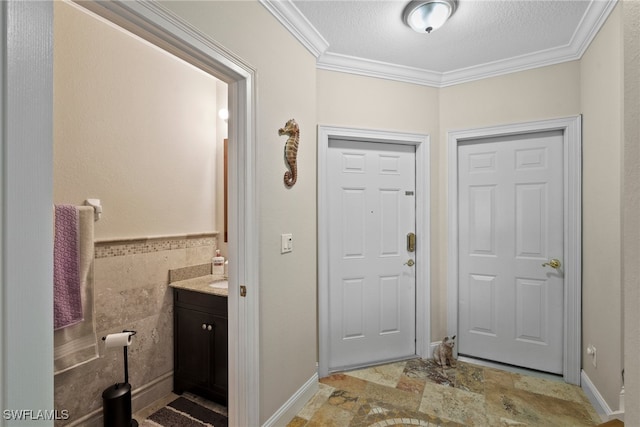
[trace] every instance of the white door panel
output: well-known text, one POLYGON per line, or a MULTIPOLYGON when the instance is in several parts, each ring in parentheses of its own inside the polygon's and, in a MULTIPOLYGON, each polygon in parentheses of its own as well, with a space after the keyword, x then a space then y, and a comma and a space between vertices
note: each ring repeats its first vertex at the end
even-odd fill
POLYGON ((498 138, 460 145, 458 149, 459 261, 459 353, 472 356, 555 373, 563 373, 563 269, 556 270, 543 264, 553 258, 561 259, 563 252, 563 141, 561 132, 542 133, 498 138))
POLYGON ((329 223, 329 293, 330 345, 329 366, 331 370, 363 365, 415 355, 415 266, 403 265, 411 258, 416 258, 406 249, 406 234, 415 231, 415 147, 394 144, 366 143, 350 141, 330 141, 328 153, 329 223))

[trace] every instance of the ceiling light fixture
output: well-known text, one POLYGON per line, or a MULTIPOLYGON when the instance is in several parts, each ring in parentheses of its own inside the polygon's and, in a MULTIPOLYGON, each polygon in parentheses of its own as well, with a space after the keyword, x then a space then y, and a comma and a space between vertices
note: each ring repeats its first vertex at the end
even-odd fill
POLYGON ((403 19, 405 23, 415 31, 421 33, 430 33, 443 25, 456 10, 457 4, 457 0, 413 0, 406 7, 403 14, 403 19))

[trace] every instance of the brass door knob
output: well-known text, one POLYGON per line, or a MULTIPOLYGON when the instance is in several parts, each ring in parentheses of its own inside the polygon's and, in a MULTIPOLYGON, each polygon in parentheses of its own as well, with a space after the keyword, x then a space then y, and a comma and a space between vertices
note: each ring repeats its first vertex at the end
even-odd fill
POLYGON ((405 264, 404 262, 404 265, 408 265, 410 267, 414 265, 415 263, 413 259, 409 259, 405 264))
POLYGON ((561 266, 561 262, 557 259, 553 258, 555 259, 552 259, 548 262, 546 262, 541 265, 544 267, 549 266, 555 269, 559 269, 561 266))

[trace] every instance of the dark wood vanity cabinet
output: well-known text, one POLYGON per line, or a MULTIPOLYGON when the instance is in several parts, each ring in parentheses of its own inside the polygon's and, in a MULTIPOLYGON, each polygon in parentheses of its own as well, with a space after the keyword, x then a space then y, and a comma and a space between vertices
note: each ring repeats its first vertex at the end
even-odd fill
POLYGON ((185 392, 190 392, 227 406, 228 390, 228 344, 227 297, 174 288, 174 392, 178 394, 185 392))

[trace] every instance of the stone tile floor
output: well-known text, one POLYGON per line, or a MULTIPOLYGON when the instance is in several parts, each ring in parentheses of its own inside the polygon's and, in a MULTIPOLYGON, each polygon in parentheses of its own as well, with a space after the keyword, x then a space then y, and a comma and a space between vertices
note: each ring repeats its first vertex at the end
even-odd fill
POLYGON ((458 361, 456 368, 441 369, 433 360, 414 359, 349 372, 334 374, 320 380, 320 389, 287 427, 334 427, 434 426, 593 426, 601 423, 600 419, 580 387, 564 383, 561 379, 549 379, 509 372, 458 361))

